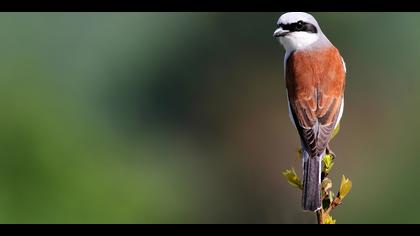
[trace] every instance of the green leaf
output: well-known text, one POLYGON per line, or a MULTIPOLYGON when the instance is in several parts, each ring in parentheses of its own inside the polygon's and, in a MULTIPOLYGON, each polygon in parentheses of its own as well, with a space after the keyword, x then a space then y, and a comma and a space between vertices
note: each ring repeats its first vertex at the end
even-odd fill
POLYGON ((298 148, 297 152, 298 156, 298 159, 301 160, 302 158, 302 148, 298 148))
POLYGON ((325 212, 329 207, 330 205, 330 202, 328 198, 324 199, 322 201, 322 207, 325 212))
POLYGON ((334 220, 330 215, 328 215, 324 218, 324 222, 322 223, 327 224, 335 224, 336 222, 335 218, 334 220))
POLYGON ((350 191, 352 187, 352 182, 347 178, 343 175, 342 178, 340 186, 340 191, 339 189, 338 197, 342 200, 350 191))
POLYGON ((330 154, 328 154, 323 157, 323 161, 324 165, 323 164, 323 169, 322 171, 326 173, 324 174, 328 174, 331 170, 332 166, 334 165, 333 160, 333 156, 330 154))
POLYGON ((292 167, 292 169, 284 171, 283 174, 286 178, 289 183, 290 184, 295 187, 300 188, 298 189, 303 189, 303 185, 301 181, 297 175, 294 169, 292 167))
POLYGON ((322 192, 323 196, 327 196, 329 193, 332 187, 332 183, 331 179, 327 178, 324 178, 321 185, 322 185, 322 190, 323 190, 322 192))
POLYGON ((336 128, 334 130, 331 137, 331 141, 339 132, 340 130, 340 123, 338 123, 336 128))
POLYGON ((334 198, 334 194, 331 190, 329 193, 329 197, 330 203, 333 202, 334 198))

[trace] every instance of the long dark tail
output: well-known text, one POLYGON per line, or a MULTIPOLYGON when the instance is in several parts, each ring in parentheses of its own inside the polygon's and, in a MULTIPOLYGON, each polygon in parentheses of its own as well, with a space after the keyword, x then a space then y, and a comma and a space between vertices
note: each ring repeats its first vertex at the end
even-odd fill
POLYGON ((302 202, 302 206, 304 210, 315 211, 321 208, 320 181, 320 177, 321 157, 311 157, 304 151, 303 170, 303 187, 302 202))

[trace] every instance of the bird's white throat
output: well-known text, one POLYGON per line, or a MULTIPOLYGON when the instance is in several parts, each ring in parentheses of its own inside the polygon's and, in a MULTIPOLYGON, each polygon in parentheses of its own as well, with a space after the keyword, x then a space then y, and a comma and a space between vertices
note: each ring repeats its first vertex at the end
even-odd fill
POLYGON ((285 49, 287 54, 291 52, 296 50, 308 48, 318 40, 320 35, 306 32, 292 32, 283 37, 279 37, 279 40, 285 49))

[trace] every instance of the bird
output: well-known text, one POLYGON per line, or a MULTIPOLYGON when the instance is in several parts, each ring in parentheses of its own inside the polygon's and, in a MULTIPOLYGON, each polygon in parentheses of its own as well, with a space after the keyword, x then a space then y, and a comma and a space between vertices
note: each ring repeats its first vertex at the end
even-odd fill
POLYGON ((301 204, 304 211, 316 211, 321 209, 321 162, 324 155, 329 154, 336 156, 330 149, 329 144, 334 130, 338 125, 343 114, 344 106, 344 98, 346 75, 346 65, 339 51, 324 34, 315 18, 310 14, 303 12, 287 12, 279 17, 276 28, 273 35, 285 49, 284 64, 284 73, 288 103, 289 117, 299 133, 302 151, 303 179, 302 200, 301 204))

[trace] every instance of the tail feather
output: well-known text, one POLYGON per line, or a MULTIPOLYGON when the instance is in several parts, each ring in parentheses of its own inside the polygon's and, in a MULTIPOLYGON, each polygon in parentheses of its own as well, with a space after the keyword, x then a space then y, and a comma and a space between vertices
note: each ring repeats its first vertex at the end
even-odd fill
POLYGON ((304 151, 303 168, 303 187, 302 202, 302 206, 304 210, 315 211, 321 208, 320 180, 321 170, 321 156, 317 157, 311 157, 304 151))

